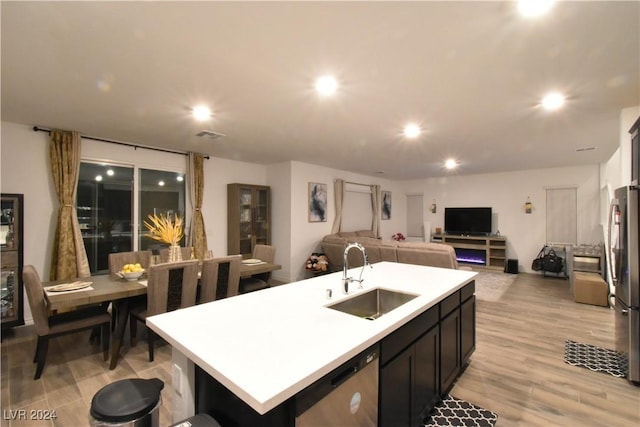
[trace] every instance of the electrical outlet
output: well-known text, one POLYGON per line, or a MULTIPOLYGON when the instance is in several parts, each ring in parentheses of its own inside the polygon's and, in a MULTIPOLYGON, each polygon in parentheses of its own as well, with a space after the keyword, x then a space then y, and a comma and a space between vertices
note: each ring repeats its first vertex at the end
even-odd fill
POLYGON ((182 371, 180 367, 176 364, 173 364, 173 387, 176 393, 181 396, 182 394, 182 371))

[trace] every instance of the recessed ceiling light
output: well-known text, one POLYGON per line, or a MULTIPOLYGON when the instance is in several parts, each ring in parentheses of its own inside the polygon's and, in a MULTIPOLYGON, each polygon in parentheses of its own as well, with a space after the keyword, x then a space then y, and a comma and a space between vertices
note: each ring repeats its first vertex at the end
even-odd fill
POLYGON ((112 176, 114 175, 114 171, 112 169, 108 169, 106 172, 108 176, 112 176))
POLYGON ((552 92, 544 96, 542 100, 541 104, 545 109, 550 110, 555 110, 559 109, 563 105, 565 101, 565 97, 561 94, 556 92, 552 92))
POLYGON ((211 116, 211 111, 207 106, 203 105, 199 105, 199 106, 194 107, 192 111, 193 116, 197 121, 201 121, 208 120, 211 116))
POLYGON ((328 96, 332 95, 336 92, 338 84, 334 76, 327 75, 318 78, 315 83, 315 88, 318 93, 323 96, 328 96))
POLYGON ((447 159, 445 162, 445 168, 449 169, 453 169, 457 167, 457 163, 455 159, 447 159))
POLYGON ((159 187, 160 186, 164 186, 165 184, 166 183, 162 180, 158 182, 159 187))
POLYGON ((554 0, 518 0, 518 10, 520 14, 526 17, 535 17, 540 16, 544 14, 550 10, 554 3, 554 0))
POLYGON ((184 178, 182 175, 178 175, 177 174, 176 179, 178 182, 183 182, 184 178))
POLYGON ((102 175, 98 175, 95 177, 95 181, 100 182, 103 180, 103 179, 102 175))
POLYGON ((415 124, 407 124, 404 128, 404 135, 408 138, 414 138, 418 137, 421 133, 421 130, 419 126, 415 124))

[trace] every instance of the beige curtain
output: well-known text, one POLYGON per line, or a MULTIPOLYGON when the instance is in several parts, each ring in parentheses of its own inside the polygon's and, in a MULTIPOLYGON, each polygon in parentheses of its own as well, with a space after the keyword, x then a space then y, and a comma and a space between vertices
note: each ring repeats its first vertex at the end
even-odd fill
POLYGON ((204 187, 203 164, 204 157, 200 154, 190 152, 188 155, 188 169, 187 173, 190 187, 190 199, 193 209, 189 239, 190 243, 194 248, 194 253, 197 259, 202 261, 205 255, 208 251, 206 234, 203 216, 201 211, 203 198, 204 187))
POLYGON ((380 228, 381 196, 381 190, 380 185, 371 185, 372 213, 373 213, 372 224, 372 230, 375 237, 380 238, 380 228))
POLYGON ((342 215, 344 195, 344 180, 340 179, 336 179, 334 183, 335 203, 335 216, 331 231, 331 235, 339 232, 341 228, 342 219, 342 215))
POLYGON ((51 263, 50 280, 63 280, 78 277, 90 277, 90 269, 77 217, 77 213, 75 204, 80 162, 80 136, 78 132, 52 130, 50 137, 50 161, 53 181, 59 205, 51 263))

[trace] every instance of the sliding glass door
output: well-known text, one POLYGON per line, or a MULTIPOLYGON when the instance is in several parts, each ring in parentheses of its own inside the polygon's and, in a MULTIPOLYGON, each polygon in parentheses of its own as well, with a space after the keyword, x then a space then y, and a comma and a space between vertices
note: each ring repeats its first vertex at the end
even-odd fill
POLYGON ((114 252, 133 251, 132 216, 133 208, 132 203, 134 167, 91 163, 81 163, 77 193, 77 215, 92 274, 108 272, 108 254, 114 252))
POLYGON ((100 163, 81 162, 77 193, 77 214, 92 275, 108 273, 108 254, 116 252, 122 252, 157 248, 164 245, 145 236, 147 231, 142 222, 151 214, 179 215, 184 218, 186 202, 185 180, 184 173, 138 168, 132 165, 120 165, 100 163))
MULTIPOLYGON (((184 174, 180 173, 146 169, 139 169, 139 210, 138 227, 140 231, 139 236, 139 250, 156 249, 167 245, 152 239, 147 236, 147 230, 144 224, 150 214, 158 215, 163 214, 172 217, 176 215, 184 219, 185 211, 185 189, 184 174)), ((180 245, 184 247, 184 238, 180 245)))

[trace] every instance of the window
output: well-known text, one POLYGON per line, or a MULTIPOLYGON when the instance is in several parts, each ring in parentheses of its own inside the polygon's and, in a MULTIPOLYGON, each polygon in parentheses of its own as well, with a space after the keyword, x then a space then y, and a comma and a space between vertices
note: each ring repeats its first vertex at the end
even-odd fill
POLYGON ((371 188, 367 185, 345 183, 343 204, 343 208, 341 229, 345 231, 370 230, 372 227, 373 213, 371 193, 371 188))
POLYGON ((146 230, 141 221, 150 213, 177 213, 182 217, 185 212, 185 191, 184 174, 146 169, 139 169, 132 165, 121 165, 87 162, 81 162, 77 192, 77 215, 92 275, 108 272, 108 253, 131 251, 155 247, 161 243, 142 236, 146 230), (133 197, 137 190, 138 197, 133 197))

